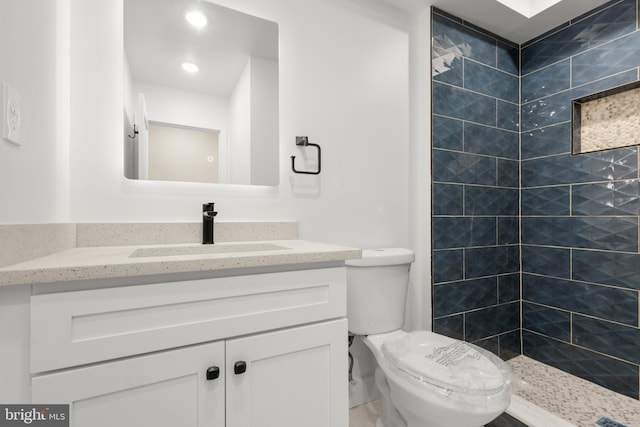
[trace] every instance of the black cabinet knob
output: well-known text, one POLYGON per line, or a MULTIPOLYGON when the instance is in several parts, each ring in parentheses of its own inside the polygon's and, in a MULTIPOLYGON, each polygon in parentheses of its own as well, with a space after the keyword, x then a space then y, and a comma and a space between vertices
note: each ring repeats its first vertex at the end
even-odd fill
POLYGON ((218 366, 212 366, 207 369, 206 374, 206 379, 209 380, 214 380, 218 378, 220 374, 220 370, 218 366))
POLYGON ((246 372, 247 366, 245 361, 239 361, 234 364, 234 373, 237 375, 242 374, 246 372))

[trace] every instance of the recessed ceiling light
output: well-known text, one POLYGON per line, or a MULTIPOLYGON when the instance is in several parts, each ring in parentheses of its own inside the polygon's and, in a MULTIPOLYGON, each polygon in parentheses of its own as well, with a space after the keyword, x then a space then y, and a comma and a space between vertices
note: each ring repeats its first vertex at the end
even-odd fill
POLYGON ((188 12, 185 16, 186 19, 190 24, 199 29, 207 25, 208 21, 206 16, 201 12, 197 10, 193 10, 188 12))
POLYGON ((195 73, 199 71, 199 67, 195 64, 190 62, 183 62, 182 65, 183 70, 190 73, 195 73))

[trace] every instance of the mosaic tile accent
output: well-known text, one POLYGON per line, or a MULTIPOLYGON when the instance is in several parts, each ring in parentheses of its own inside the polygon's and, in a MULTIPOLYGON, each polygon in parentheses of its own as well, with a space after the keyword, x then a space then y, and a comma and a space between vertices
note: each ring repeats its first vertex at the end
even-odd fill
POLYGON ((574 154, 585 153, 640 144, 640 88, 626 90, 608 95, 604 94, 596 99, 590 100, 574 100, 574 154), (579 122, 576 121, 579 116, 579 122))

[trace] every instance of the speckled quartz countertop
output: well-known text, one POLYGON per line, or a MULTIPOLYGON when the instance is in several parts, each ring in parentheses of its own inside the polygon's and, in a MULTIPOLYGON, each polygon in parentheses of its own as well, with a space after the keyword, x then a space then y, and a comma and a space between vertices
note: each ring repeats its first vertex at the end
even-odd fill
POLYGON ((257 242, 225 242, 212 245, 188 244, 171 244, 83 247, 76 247, 27 261, 0 268, 0 285, 30 284, 127 277, 150 275, 264 267, 318 263, 338 262, 362 257, 360 249, 301 240, 280 240, 264 241, 257 242))

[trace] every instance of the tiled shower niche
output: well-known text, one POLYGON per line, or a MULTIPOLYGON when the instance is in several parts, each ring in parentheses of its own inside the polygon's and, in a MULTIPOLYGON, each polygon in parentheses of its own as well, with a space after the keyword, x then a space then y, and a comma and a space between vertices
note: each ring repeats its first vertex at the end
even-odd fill
POLYGON ((433 330, 476 343, 507 359, 521 353, 631 397, 639 398, 640 340, 638 305, 640 286, 640 261, 639 244, 640 188, 637 146, 572 155, 572 100, 639 81, 640 37, 636 0, 614 0, 518 47, 473 25, 434 8, 432 16, 433 68, 432 86, 433 330))

